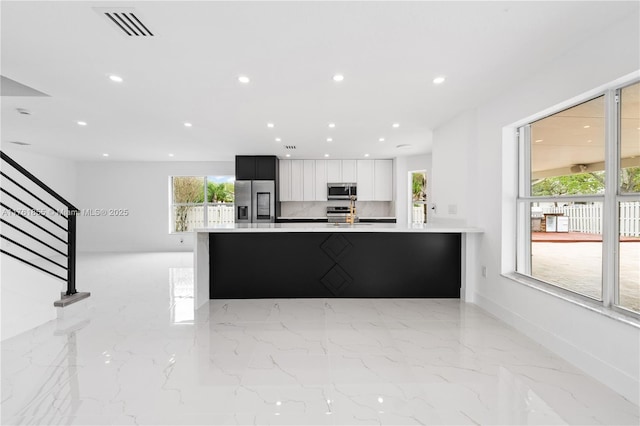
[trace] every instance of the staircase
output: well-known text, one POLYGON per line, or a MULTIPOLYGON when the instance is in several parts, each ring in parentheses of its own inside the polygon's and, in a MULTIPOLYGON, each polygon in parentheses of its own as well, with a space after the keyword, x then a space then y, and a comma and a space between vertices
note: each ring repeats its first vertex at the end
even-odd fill
POLYGON ((2 240, 1 253, 66 283, 66 291, 62 292, 59 300, 54 301, 55 307, 64 307, 90 296, 90 292, 78 292, 76 288, 76 221, 79 210, 2 151, 0 151, 1 162, 0 203, 2 210, 0 218, 0 236, 2 240))

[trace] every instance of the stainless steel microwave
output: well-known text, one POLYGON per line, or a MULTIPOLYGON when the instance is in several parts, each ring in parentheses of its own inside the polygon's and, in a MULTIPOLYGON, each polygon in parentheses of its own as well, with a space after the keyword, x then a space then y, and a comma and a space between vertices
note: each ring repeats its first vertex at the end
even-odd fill
POLYGON ((357 187, 356 183, 327 183, 327 200, 349 200, 352 196, 357 198, 357 187))

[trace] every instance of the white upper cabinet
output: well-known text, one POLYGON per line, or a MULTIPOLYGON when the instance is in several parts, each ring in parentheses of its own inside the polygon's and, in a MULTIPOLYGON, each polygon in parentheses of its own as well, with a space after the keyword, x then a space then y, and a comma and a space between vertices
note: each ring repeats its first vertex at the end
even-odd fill
POLYGON ((344 182, 342 178, 342 160, 327 160, 327 183, 339 183, 344 182))
POLYGON ((315 160, 315 201, 327 201, 327 160, 315 160))
POLYGON ((357 177, 356 181, 357 185, 357 195, 358 201, 370 201, 374 200, 374 162, 371 160, 357 160, 357 177))
POLYGON ((316 164, 315 160, 303 160, 303 201, 315 201, 316 197, 315 196, 316 185, 315 184, 315 168, 316 164))
POLYGON ((342 180, 339 182, 350 183, 355 183, 357 178, 356 166, 357 162, 356 160, 341 160, 342 164, 341 163, 342 175, 342 180))
POLYGON ((280 160, 279 165, 279 201, 291 201, 291 160, 280 160))
POLYGON ((303 201, 303 184, 304 172, 303 167, 304 165, 303 160, 291 160, 291 201, 303 201))
POLYGON ((357 183, 358 189, 358 201, 393 201, 393 160, 280 160, 279 165, 279 201, 327 201, 327 183, 357 183))
POLYGON ((393 160, 374 160, 374 195, 373 199, 376 201, 393 201, 393 160))

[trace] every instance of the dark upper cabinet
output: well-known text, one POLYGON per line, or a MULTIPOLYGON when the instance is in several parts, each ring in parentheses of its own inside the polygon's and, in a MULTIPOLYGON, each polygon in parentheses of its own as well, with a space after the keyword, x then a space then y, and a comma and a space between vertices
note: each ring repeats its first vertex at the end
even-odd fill
POLYGON ((255 156, 236 156, 236 163, 235 168, 236 180, 253 180, 255 175, 256 163, 255 156))
POLYGON ((277 156, 236 156, 236 180, 277 180, 277 156))
POLYGON ((276 165, 277 158, 274 156, 255 156, 256 162, 256 167, 255 180, 276 180, 276 174, 277 170, 276 165))

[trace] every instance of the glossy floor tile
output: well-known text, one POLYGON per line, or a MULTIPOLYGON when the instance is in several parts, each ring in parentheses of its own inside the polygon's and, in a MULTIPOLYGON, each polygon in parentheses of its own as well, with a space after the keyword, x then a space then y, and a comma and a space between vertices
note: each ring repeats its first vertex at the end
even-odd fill
POLYGON ((194 313, 193 306, 193 273, 190 253, 83 255, 79 260, 78 288, 93 293, 78 315, 51 322, 2 343, 2 425, 107 425, 191 425, 283 425, 549 424, 640 424, 639 408, 505 324, 475 306, 448 299, 356 299, 216 300, 194 313))

